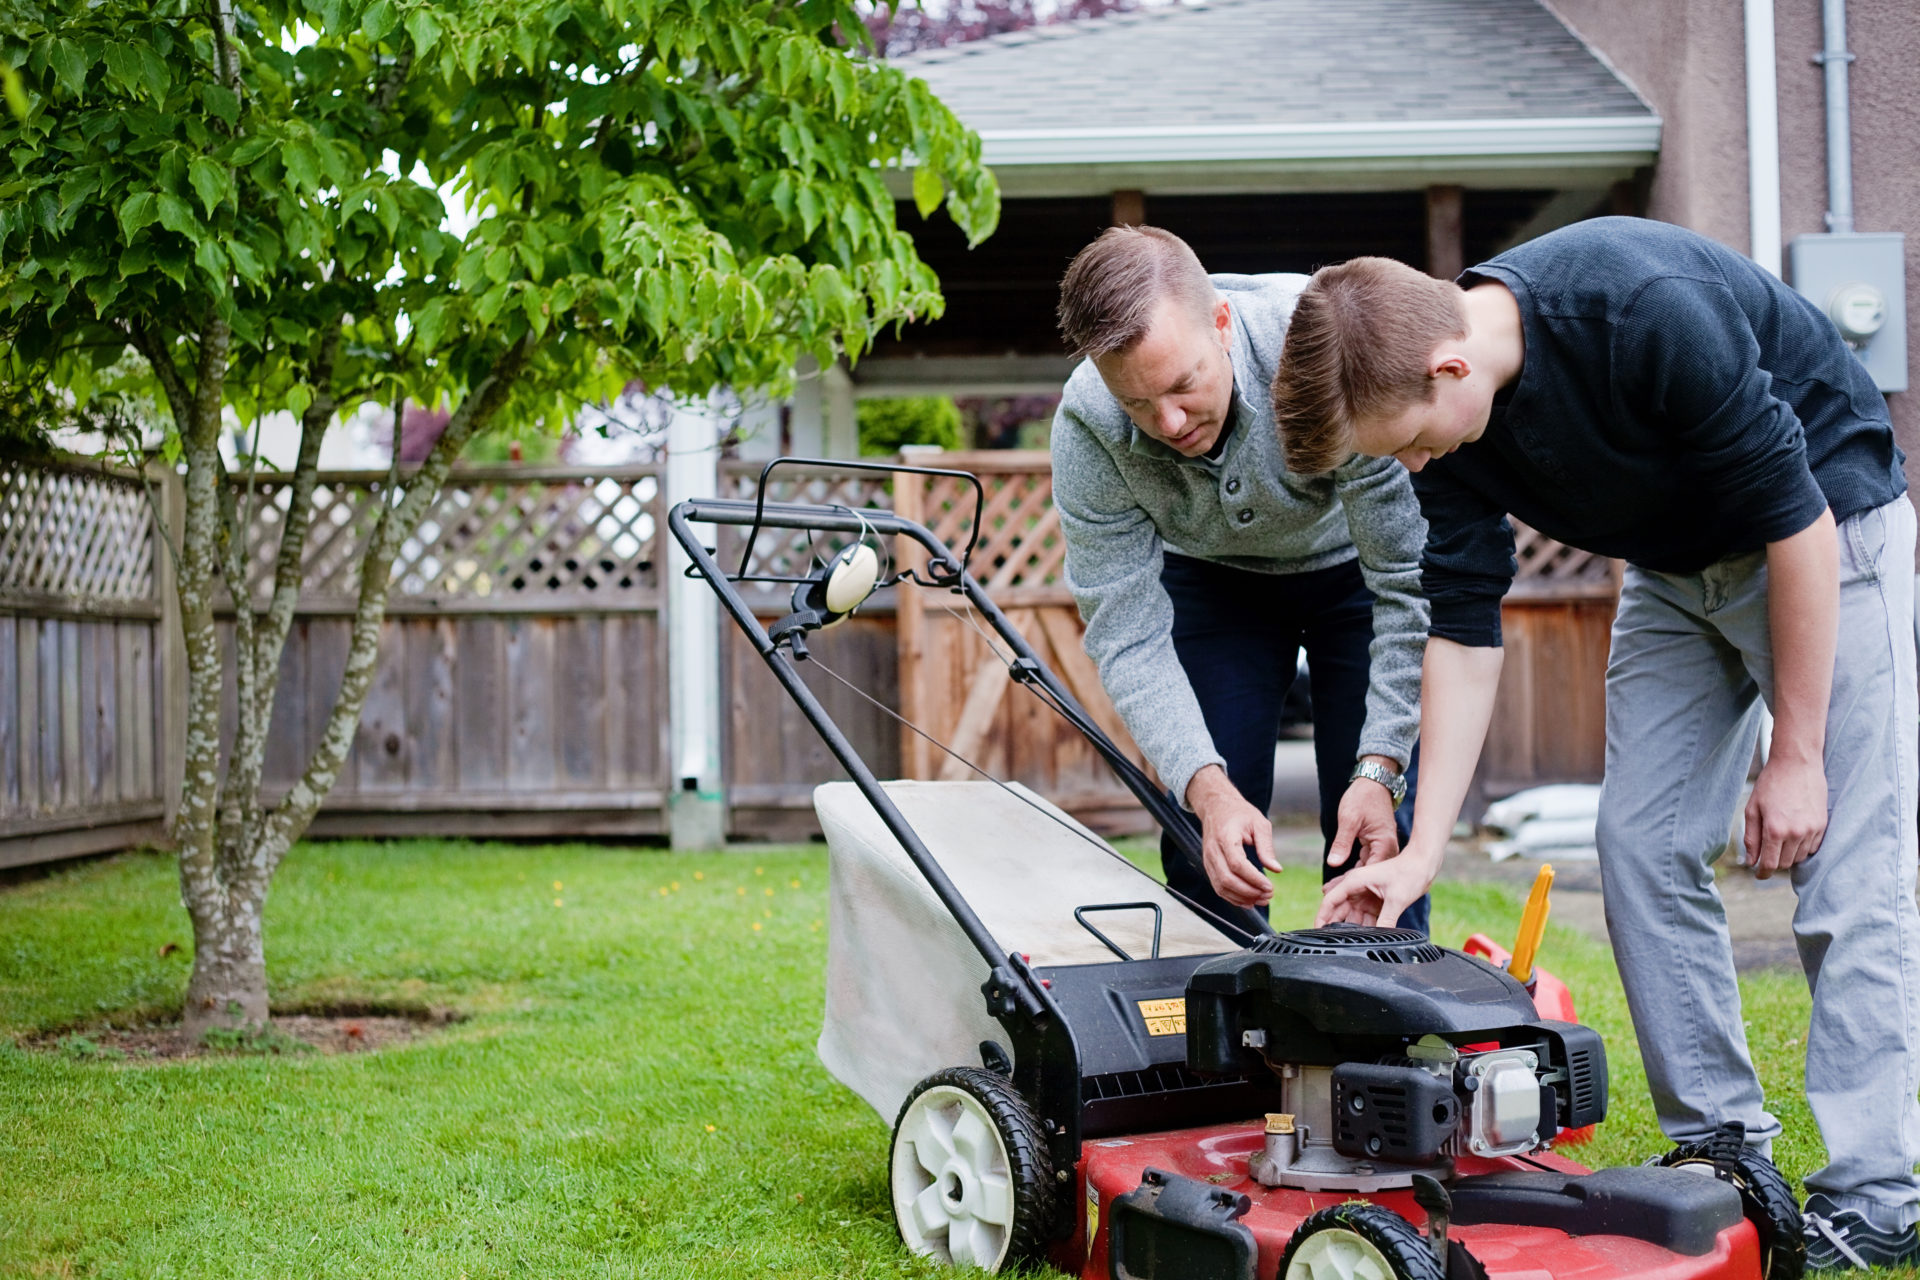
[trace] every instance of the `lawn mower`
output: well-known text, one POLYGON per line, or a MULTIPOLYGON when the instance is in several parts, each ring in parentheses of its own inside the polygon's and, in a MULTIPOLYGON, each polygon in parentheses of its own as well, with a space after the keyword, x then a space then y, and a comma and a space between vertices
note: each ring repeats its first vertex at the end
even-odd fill
MULTIPOLYGON (((669 512, 670 532, 849 776, 815 792, 830 857, 829 954, 821 1060, 893 1126, 887 1182, 902 1241, 917 1254, 990 1271, 1041 1260, 1087 1280, 1798 1280, 1804 1262, 1798 1205, 1782 1176, 1746 1147, 1736 1126, 1642 1166, 1590 1171, 1552 1149, 1556 1140, 1604 1119, 1609 1081, 1602 1039, 1576 1020, 1564 988, 1536 969, 1532 991, 1483 937, 1456 951, 1409 930, 1350 925, 1276 933, 1257 911, 1202 906, 1155 880, 1058 807, 1016 783, 877 780, 801 675, 809 666, 858 689, 812 654, 807 641, 887 585, 958 597, 1018 682, 1080 730, 1184 856, 1199 860, 1198 822, 1107 736, 968 572, 984 494, 973 475, 935 468, 777 458, 764 469, 754 498, 682 501, 669 512), (768 477, 788 463, 948 477, 973 487, 974 533, 958 554, 926 527, 886 510, 768 501, 768 477), (830 544, 793 575, 752 572, 754 542, 766 529, 830 544), (745 529, 739 566, 729 573, 694 533, 695 523, 745 529), (792 587, 790 612, 764 626, 740 587, 749 582, 792 587), (895 569, 891 539, 924 552, 924 564, 895 569)), ((1528 912, 1533 941, 1545 919, 1542 899, 1528 912)))

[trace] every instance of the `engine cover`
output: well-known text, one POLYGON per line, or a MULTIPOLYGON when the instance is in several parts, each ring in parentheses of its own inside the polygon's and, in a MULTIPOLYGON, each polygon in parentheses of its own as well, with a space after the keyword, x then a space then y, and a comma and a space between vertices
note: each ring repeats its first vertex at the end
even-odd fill
POLYGON ((1275 1062, 1331 1066, 1396 1053, 1412 1039, 1433 1033, 1457 1042, 1461 1036, 1496 1033, 1535 1022, 1539 1016, 1525 988, 1504 971, 1472 956, 1435 946, 1422 935, 1406 930, 1334 926, 1279 935, 1245 951, 1219 957, 1200 966, 1188 981, 1186 1006, 1189 1065, 1204 1072, 1241 1073, 1275 1062))

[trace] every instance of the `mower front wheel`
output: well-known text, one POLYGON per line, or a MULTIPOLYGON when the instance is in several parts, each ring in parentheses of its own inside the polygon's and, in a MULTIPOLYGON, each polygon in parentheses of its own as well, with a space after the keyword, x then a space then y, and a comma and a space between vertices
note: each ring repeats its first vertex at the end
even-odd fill
POLYGON ((891 1196, 901 1239, 916 1253, 953 1265, 974 1265, 991 1272, 1009 1264, 1039 1256, 1047 1242, 1055 1200, 1054 1175, 1042 1129, 1025 1100, 1002 1075, 978 1068, 960 1067, 939 1072, 920 1082, 906 1100, 895 1126, 889 1162, 891 1196))
POLYGON ((1403 1217, 1383 1207, 1361 1203, 1350 1203, 1319 1210, 1305 1219, 1289 1241, 1278 1271, 1278 1280, 1446 1280, 1427 1239, 1403 1217))

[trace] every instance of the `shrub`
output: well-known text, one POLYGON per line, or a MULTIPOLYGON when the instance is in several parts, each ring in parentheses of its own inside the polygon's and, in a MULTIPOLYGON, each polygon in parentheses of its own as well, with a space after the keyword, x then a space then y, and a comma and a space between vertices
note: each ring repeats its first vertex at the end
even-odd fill
POLYGON ((960 411, 951 398, 944 397, 911 398, 863 400, 856 404, 860 444, 862 455, 894 454, 904 445, 934 445, 951 450, 963 448, 965 444, 960 411))

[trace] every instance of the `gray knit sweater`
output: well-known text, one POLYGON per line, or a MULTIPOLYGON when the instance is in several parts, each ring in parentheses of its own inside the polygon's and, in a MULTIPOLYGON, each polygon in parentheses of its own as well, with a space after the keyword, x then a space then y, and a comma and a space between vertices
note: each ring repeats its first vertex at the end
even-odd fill
POLYGON ((1291 312, 1306 276, 1278 275, 1213 275, 1213 283, 1232 308, 1237 424, 1219 460, 1188 459, 1136 429, 1089 361, 1081 363, 1069 380, 1052 429, 1054 496, 1067 542, 1067 576, 1086 626, 1085 644, 1120 715, 1165 784, 1182 800, 1192 776, 1207 764, 1222 764, 1172 643, 1172 605, 1160 582, 1164 550, 1251 571, 1281 575, 1306 572, 1357 559, 1375 599, 1370 683, 1359 753, 1387 756, 1405 765, 1418 730, 1419 682, 1429 612, 1419 586, 1425 525, 1404 468, 1394 460, 1356 457, 1329 475, 1302 477, 1285 471, 1268 394, 1291 312))

